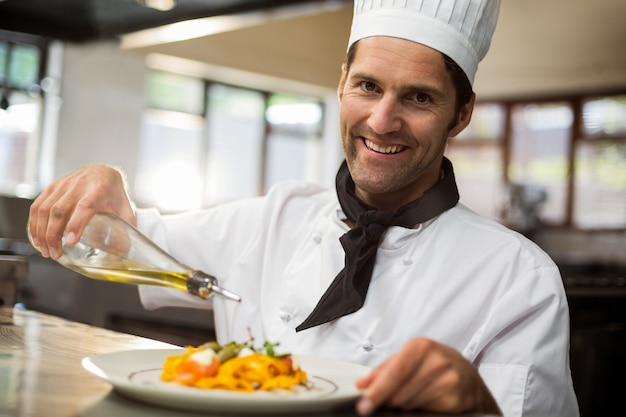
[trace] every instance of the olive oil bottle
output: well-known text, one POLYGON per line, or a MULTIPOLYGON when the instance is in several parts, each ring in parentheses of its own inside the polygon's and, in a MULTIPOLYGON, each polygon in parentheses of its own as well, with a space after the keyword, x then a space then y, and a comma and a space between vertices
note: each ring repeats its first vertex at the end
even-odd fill
POLYGON ((60 264, 89 278, 139 285, 150 285, 168 287, 193 294, 205 299, 215 294, 234 301, 241 301, 239 296, 220 287, 216 278, 201 271, 192 269, 181 263, 150 240, 134 227, 117 216, 107 213, 96 213, 86 227, 78 243, 71 246, 65 243, 65 236, 62 240, 63 255, 57 260, 60 264))

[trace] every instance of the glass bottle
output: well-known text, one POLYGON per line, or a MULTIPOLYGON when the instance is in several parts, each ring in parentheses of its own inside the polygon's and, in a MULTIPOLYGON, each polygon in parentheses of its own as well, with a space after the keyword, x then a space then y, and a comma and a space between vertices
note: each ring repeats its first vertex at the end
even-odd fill
MULTIPOLYGON (((65 243, 65 235, 62 239, 63 255, 56 260, 62 265, 83 275, 94 279, 133 284, 161 286, 173 288, 193 294, 205 299, 214 294, 235 301, 241 301, 239 296, 218 286, 217 278, 198 270, 194 270, 181 263, 163 250, 134 227, 117 216, 103 212, 95 214, 86 227, 78 243, 70 246, 65 243)), ((32 245, 32 239, 29 231, 28 235, 32 245)))

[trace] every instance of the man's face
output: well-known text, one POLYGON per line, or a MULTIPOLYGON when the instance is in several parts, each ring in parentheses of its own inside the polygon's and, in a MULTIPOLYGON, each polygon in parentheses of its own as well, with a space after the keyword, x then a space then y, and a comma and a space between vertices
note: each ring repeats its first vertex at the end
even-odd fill
POLYGON ((394 210, 417 198, 437 181, 440 175, 441 162, 448 137, 458 134, 469 122, 473 106, 473 100, 461 110, 459 117, 455 120, 455 90, 451 77, 439 52, 418 43, 391 37, 372 37, 359 40, 357 52, 347 74, 343 72, 338 91, 341 105, 340 112, 340 126, 345 157, 356 187, 356 194, 365 202, 382 210, 394 210))

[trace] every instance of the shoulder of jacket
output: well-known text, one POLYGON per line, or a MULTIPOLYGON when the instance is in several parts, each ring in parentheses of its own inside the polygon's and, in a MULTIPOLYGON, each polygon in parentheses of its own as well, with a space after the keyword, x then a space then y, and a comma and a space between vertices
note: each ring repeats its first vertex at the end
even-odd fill
POLYGON ((307 201, 322 200, 326 200, 335 192, 316 184, 301 181, 289 180, 287 181, 283 181, 272 186, 266 195, 266 199, 282 201, 306 199, 307 201))
POLYGON ((454 227, 451 223, 451 219, 458 220, 457 227, 463 225, 462 229, 467 233, 472 236, 472 242, 481 242, 481 244, 489 244, 510 250, 519 252, 521 256, 527 256, 532 259, 536 267, 555 266, 554 262, 551 258, 538 244, 519 232, 509 228, 496 220, 478 214, 466 206, 460 203, 441 216, 448 216, 446 220, 447 225, 454 227))

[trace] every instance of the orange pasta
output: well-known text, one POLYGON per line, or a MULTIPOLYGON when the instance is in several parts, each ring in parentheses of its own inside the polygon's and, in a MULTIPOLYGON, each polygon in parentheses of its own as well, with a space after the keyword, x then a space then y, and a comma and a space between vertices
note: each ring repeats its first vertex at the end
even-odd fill
POLYGON ((275 356, 273 349, 274 345, 268 345, 267 354, 255 350, 244 356, 236 356, 244 345, 230 344, 225 347, 231 351, 226 355, 220 348, 216 351, 205 345, 198 347, 186 346, 187 351, 181 355, 171 356, 166 359, 161 376, 161 380, 206 389, 220 389, 233 391, 248 392, 260 390, 290 389, 298 385, 304 385, 307 381, 306 372, 299 368, 290 355, 275 356), (233 354, 233 347, 236 353, 233 354))

